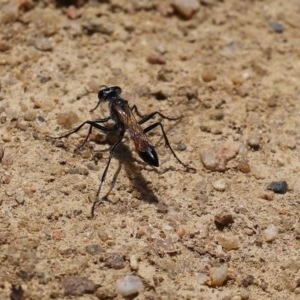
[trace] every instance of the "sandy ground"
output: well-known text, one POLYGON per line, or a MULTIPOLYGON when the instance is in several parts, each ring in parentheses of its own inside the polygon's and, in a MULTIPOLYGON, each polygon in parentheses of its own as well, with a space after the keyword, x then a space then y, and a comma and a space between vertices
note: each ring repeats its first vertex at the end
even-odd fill
POLYGON ((268 0, 264 1, 214 0, 199 1, 191 11, 183 7, 180 1, 78 1, 78 7, 56 5, 51 1, 7 1, 1 0, 0 70, 1 200, 0 227, 0 299, 65 299, 71 297, 81 299, 123 299, 116 291, 116 283, 131 273, 143 288, 130 298, 150 299, 300 299, 300 182, 299 178, 300 114, 300 4, 298 0, 268 0), (196 173, 188 172, 178 163, 164 144, 159 127, 147 135, 159 154, 160 167, 155 169, 145 165, 134 151, 133 144, 127 135, 112 161, 101 196, 109 192, 108 199, 97 208, 95 219, 88 218, 99 180, 107 161, 111 139, 99 131, 94 131, 89 142, 80 151, 74 152, 87 134, 88 127, 67 139, 54 142, 45 136, 58 136, 85 121, 108 116, 109 112, 105 102, 93 113, 88 112, 97 104, 97 93, 101 85, 123 87, 123 97, 145 114, 157 110, 170 117, 184 116, 180 121, 162 120, 171 144, 180 159, 196 169, 196 173), (266 190, 269 183, 284 179, 290 188, 284 195, 266 190), (218 162, 217 166, 201 163, 210 156, 218 162))

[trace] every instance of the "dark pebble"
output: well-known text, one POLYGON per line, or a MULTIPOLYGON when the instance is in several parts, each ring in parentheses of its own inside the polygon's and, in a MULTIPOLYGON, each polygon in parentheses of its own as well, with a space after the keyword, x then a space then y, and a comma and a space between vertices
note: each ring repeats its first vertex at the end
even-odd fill
POLYGON ((177 147, 177 150, 181 151, 185 151, 187 147, 186 146, 184 143, 180 143, 177 147))
POLYGON ((275 193, 281 194, 285 194, 286 193, 288 189, 288 185, 286 181, 275 181, 271 182, 267 187, 267 190, 270 190, 274 192, 275 193))
POLYGON ((41 84, 42 84, 46 83, 52 79, 51 76, 40 76, 39 80, 41 84))
POLYGON ((97 288, 96 284, 92 281, 84 277, 76 276, 71 276, 63 279, 62 284, 64 290, 64 294, 67 296, 72 295, 76 296, 80 296, 86 293, 93 293, 95 292, 97 288))
POLYGON ((21 285, 14 285, 14 283, 11 287, 11 291, 10 298, 12 300, 20 300, 24 299, 24 292, 21 285))
POLYGON ((246 288, 251 285, 253 284, 254 280, 254 276, 250 275, 248 275, 243 279, 242 284, 242 285, 246 288))
POLYGON ((39 134, 37 132, 33 132, 32 135, 32 137, 36 140, 40 139, 39 138, 39 134))
POLYGON ((217 214, 214 218, 215 224, 218 229, 223 229, 223 228, 228 226, 235 222, 234 221, 232 214, 228 212, 224 212, 217 214))
POLYGON ((284 31, 284 27, 283 27, 282 23, 278 22, 272 22, 271 21, 270 26, 276 33, 282 33, 284 31))
POLYGON ((125 267, 125 262, 123 258, 120 253, 107 253, 105 257, 105 265, 110 268, 115 269, 121 269, 125 267))

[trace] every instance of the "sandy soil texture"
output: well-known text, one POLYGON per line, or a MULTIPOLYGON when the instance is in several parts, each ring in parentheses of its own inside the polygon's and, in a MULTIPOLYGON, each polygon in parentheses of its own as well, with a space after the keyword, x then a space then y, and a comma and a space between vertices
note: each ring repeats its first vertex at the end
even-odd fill
POLYGON ((129 299, 300 299, 300 168, 299 157, 300 135, 300 4, 298 0, 258 0, 248 1, 232 0, 116 1, 65 1, 1 0, 0 5, 0 205, 0 299, 123 299, 124 294, 129 299), (197 172, 189 172, 177 161, 165 145, 161 130, 157 127, 147 135, 159 154, 160 166, 155 168, 145 165, 134 151, 134 145, 127 134, 112 160, 100 197, 108 195, 95 212, 95 218, 90 218, 91 207, 115 137, 94 129, 88 142, 76 152, 88 132, 88 126, 66 139, 52 140, 46 136, 58 136, 86 121, 109 116, 108 103, 103 103, 93 112, 89 112, 97 103, 97 93, 102 85, 119 86, 123 89, 122 97, 138 107, 142 115, 158 111, 169 117, 183 117, 175 121, 164 120, 158 116, 144 124, 142 128, 161 120, 174 151, 183 162, 195 168, 197 172))

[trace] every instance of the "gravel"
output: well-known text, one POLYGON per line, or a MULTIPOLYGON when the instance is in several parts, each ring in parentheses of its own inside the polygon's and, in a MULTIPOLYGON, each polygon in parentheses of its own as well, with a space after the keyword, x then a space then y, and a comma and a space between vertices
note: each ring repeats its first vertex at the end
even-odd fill
POLYGON ((216 145, 212 147, 207 147, 201 150, 200 154, 201 158, 201 160, 206 169, 213 171, 225 171, 227 162, 232 159, 236 156, 239 150, 240 145, 237 143, 229 143, 225 144, 222 144, 216 145))
POLYGON ((68 277, 65 277, 62 281, 62 286, 64 290, 64 294, 67 296, 81 296, 86 293, 94 293, 96 290, 96 285, 93 281, 81 276, 72 276, 68 277))
POLYGON ((118 280, 116 284, 116 292, 120 294, 124 297, 128 297, 139 293, 144 289, 144 287, 143 283, 139 277, 132 275, 127 275, 123 278, 118 280))
POLYGON ((285 194, 288 190, 288 185, 286 181, 274 181, 270 183, 267 187, 267 189, 273 191, 274 193, 281 194, 285 194))
POLYGON ((220 266, 211 268, 209 273, 210 277, 210 285, 215 287, 223 285, 227 277, 227 275, 228 269, 227 264, 223 264, 220 266))
POLYGON ((272 242, 278 237, 279 231, 276 225, 272 224, 269 224, 266 229, 262 231, 262 234, 266 242, 272 242))
POLYGON ((91 244, 93 245, 87 245, 85 248, 85 250, 88 254, 93 255, 93 256, 98 254, 101 253, 102 249, 100 245, 96 244, 91 244))
POLYGON ((213 188, 217 191, 224 192, 226 189, 226 181, 224 179, 221 179, 217 180, 213 182, 212 183, 213 188))
POLYGON ((193 15, 195 13, 199 10, 200 6, 198 1, 196 0, 175 0, 173 3, 173 5, 176 11, 182 18, 186 19, 190 19, 193 15))
POLYGON ((116 252, 112 253, 106 253, 104 258, 105 266, 106 266, 113 269, 123 269, 125 266, 125 262, 123 257, 120 253, 116 252))

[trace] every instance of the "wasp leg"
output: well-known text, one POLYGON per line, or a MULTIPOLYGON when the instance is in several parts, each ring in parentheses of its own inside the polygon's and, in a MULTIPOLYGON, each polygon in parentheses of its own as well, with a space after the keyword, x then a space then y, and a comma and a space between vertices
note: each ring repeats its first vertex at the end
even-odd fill
POLYGON ((105 180, 109 166, 115 150, 122 140, 126 129, 122 128, 121 132, 120 132, 118 141, 111 147, 110 152, 109 158, 103 173, 101 179, 100 184, 97 191, 95 198, 95 200, 92 206, 91 212, 91 216, 93 219, 94 215, 95 209, 99 206, 100 202, 99 196, 101 191, 102 186, 105 180))

